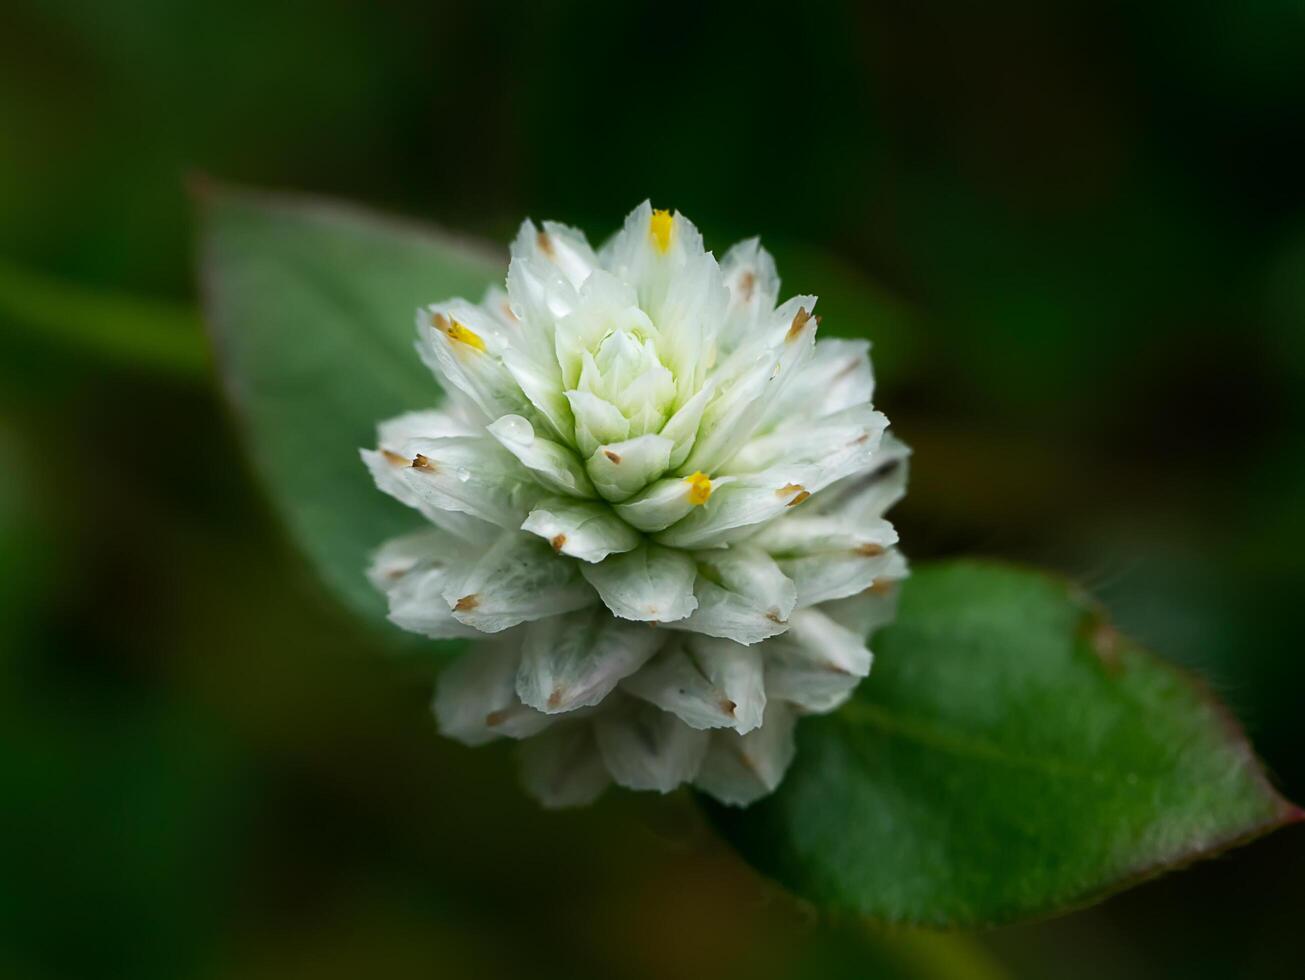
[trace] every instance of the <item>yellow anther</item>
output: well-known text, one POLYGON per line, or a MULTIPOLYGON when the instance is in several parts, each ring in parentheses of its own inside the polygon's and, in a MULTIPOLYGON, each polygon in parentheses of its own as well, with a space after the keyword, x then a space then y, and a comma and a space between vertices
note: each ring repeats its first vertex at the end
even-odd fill
POLYGON ((476 350, 484 352, 485 348, 484 342, 479 335, 463 324, 456 320, 437 313, 432 316, 432 324, 450 340, 461 343, 476 350))
POLYGON ((655 245, 660 252, 664 253, 669 249, 673 227, 673 218, 668 210, 653 210, 650 222, 650 233, 655 245))
POLYGON ((712 482, 708 476, 699 470, 684 479, 689 485, 689 502, 695 506, 706 504, 712 492, 712 482))

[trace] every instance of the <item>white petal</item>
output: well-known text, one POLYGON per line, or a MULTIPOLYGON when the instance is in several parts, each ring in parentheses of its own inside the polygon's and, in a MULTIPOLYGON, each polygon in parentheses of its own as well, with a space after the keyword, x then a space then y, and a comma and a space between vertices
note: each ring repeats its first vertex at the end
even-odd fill
POLYGON ((855 551, 823 553, 800 558, 779 560, 780 568, 796 583, 799 608, 856 594, 879 583, 891 582, 906 577, 907 569, 905 560, 896 549, 870 555, 855 551))
POLYGON ((708 746, 709 733, 688 727, 673 715, 644 702, 630 699, 616 710, 601 715, 594 723, 599 749, 608 770, 619 785, 636 790, 651 790, 666 793, 695 778, 708 746))
POLYGON ((377 590, 387 592, 398 584, 404 576, 429 559, 448 554, 461 544, 438 528, 425 527, 414 532, 388 540, 373 555, 367 573, 368 579, 377 590))
POLYGON ((817 503, 818 510, 837 514, 846 521, 856 524, 868 524, 877 520, 904 495, 908 474, 908 459, 911 451, 890 432, 886 432, 863 472, 843 479, 830 487, 817 503))
POLYGON ((452 300, 417 312, 417 349, 423 361, 444 383, 446 388, 454 388, 461 392, 490 419, 522 410, 527 404, 519 387, 502 363, 502 353, 508 346, 501 329, 488 314, 463 300, 452 300))
POLYGON ((591 723, 578 722, 556 726, 537 737, 526 740, 519 748, 522 781, 527 791, 545 806, 551 808, 582 806, 591 803, 599 797, 611 781, 598 749, 591 723))
POLYGON ((384 421, 377 426, 378 445, 397 451, 408 441, 415 438, 438 438, 452 436, 475 436, 479 434, 479 426, 459 416, 447 408, 408 412, 384 421))
POLYGON ((536 234, 535 239, 537 254, 544 259, 553 263, 572 285, 578 289, 599 265, 598 259, 582 231, 554 222, 544 220, 542 232, 536 234))
POLYGON ((469 559, 466 555, 445 554, 426 557, 412 567, 387 590, 388 619, 402 629, 436 639, 476 636, 478 631, 456 620, 442 594, 450 582, 461 578, 461 566, 469 559))
POLYGON ((462 579, 448 584, 443 594, 456 619, 483 632, 494 633, 518 624, 579 609, 592 602, 592 593, 575 573, 575 562, 556 555, 544 541, 515 529, 506 533, 476 562, 462 579))
POLYGON ((806 478, 808 469, 797 467, 786 470, 774 470, 729 480, 721 479, 713 481, 713 491, 706 503, 694 509, 681 520, 655 535, 657 541, 672 547, 694 549, 717 547, 750 535, 753 531, 753 526, 772 519, 806 500, 810 493, 799 481, 806 478))
POLYGON ((395 474, 425 507, 467 514, 500 527, 516 529, 542 491, 518 461, 487 436, 466 437, 453 436, 432 439, 422 438, 407 440, 398 454, 413 461, 407 466, 396 466, 395 474))
POLYGON ((773 792, 778 786, 792 761, 795 751, 793 733, 796 717, 792 709, 782 702, 775 701, 768 706, 764 724, 759 728, 742 736, 730 731, 714 733, 694 785, 726 805, 745 806, 773 792))
POLYGON ((669 467, 674 468, 679 467, 690 453, 695 443, 703 414, 715 393, 715 384, 709 378, 696 393, 676 411, 661 429, 659 434, 673 442, 673 448, 670 456, 669 467))
POLYGON ((898 582, 888 581, 856 595, 823 603, 818 607, 821 611, 859 637, 869 637, 882 627, 887 625, 895 619, 900 588, 898 582))
POLYGON ((581 572, 613 613, 623 619, 652 622, 668 622, 685 618, 696 608, 697 602, 693 595, 696 566, 692 558, 683 552, 645 543, 634 550, 611 557, 598 564, 582 564, 581 572))
POLYGON ((447 410, 434 410, 407 413, 381 423, 378 427, 377 451, 361 450, 360 454, 379 489, 422 513, 428 520, 465 541, 479 543, 496 536, 495 526, 465 514, 446 510, 428 503, 409 487, 404 470, 411 466, 411 459, 401 453, 408 441, 419 437, 468 436, 475 437, 479 434, 470 424, 447 410))
POLYGON ((817 609, 802 609, 793 614, 788 633, 766 645, 766 683, 768 696, 794 703, 809 711, 828 712, 842 704, 871 667, 872 657, 862 638, 817 609))
MULTIPOLYGON (((695 482, 688 477, 669 477, 654 482, 636 495, 616 505, 615 510, 625 522, 644 532, 653 532, 662 530, 679 520, 702 503, 697 501, 695 482)), ((732 481, 733 477, 711 482, 713 492, 732 481)))
POLYGON ((869 343, 863 340, 823 339, 817 342, 810 358, 806 361, 780 397, 768 407, 762 431, 789 427, 802 428, 814 421, 858 405, 869 405, 874 391, 874 381, 868 353, 869 343))
POLYGON ((735 454, 721 472, 732 473, 759 472, 782 465, 810 467, 811 471, 804 479, 813 494, 841 477, 872 467, 887 425, 887 418, 864 403, 820 419, 753 438, 735 454))
POLYGON ((655 227, 666 232, 664 239, 654 232, 654 212, 649 202, 645 201, 627 216, 622 230, 600 250, 600 260, 606 268, 636 288, 640 304, 647 309, 656 309, 668 288, 686 262, 704 253, 701 236, 691 222, 678 212, 671 216, 669 225, 659 224, 655 227))
POLYGON ((651 657, 662 641, 662 636, 652 629, 615 620, 600 607, 590 610, 546 618, 532 624, 526 629, 520 668, 516 680, 516 689, 523 702, 545 713, 556 714, 598 704, 614 689, 617 683, 637 670, 651 657))
POLYGON ((377 551, 368 570, 369 579, 375 587, 386 593, 390 620, 405 630, 422 634, 435 639, 474 636, 476 632, 454 619, 441 593, 454 571, 467 561, 471 553, 467 544, 437 527, 425 529, 390 540, 377 551))
POLYGON ((898 542, 898 535, 892 524, 882 518, 859 524, 843 516, 809 511, 801 507, 766 525, 748 541, 776 557, 791 557, 828 552, 854 551, 868 555, 887 550, 898 542))
POLYGON ((580 462, 571 450, 545 438, 537 437, 529 421, 518 415, 508 415, 498 419, 487 427, 487 431, 525 466, 532 471, 539 482, 549 489, 574 497, 591 498, 596 494, 580 462))
POLYGON ((670 283, 661 297, 645 307, 661 335, 657 346, 662 360, 670 369, 675 378, 679 403, 687 402, 701 387, 710 364, 708 353, 714 344, 716 331, 724 317, 729 295, 722 282, 719 268, 713 255, 706 253, 689 258, 670 283))
POLYGON ((433 707, 440 733, 469 745, 481 745, 501 735, 515 738, 526 738, 541 732, 552 723, 553 719, 522 704, 517 697, 514 684, 519 656, 518 642, 515 637, 509 640, 478 643, 440 672, 433 707))
POLYGON ((607 500, 616 502, 623 501, 646 487, 668 469, 673 442, 659 435, 644 435, 633 439, 599 446, 586 462, 586 469, 597 491, 607 500))
POLYGON ((882 415, 866 408, 863 418, 860 410, 851 410, 852 421, 837 417, 817 425, 804 437, 795 433, 762 438, 782 440, 782 444, 763 454, 783 457, 774 465, 754 473, 739 474, 733 482, 717 481, 720 486, 703 507, 656 535, 658 542, 682 548, 716 548, 751 535, 752 527, 780 516, 842 478, 871 466, 881 432, 882 415))
POLYGON ((616 406, 589 392, 568 389, 565 393, 575 419, 575 441, 582 456, 588 457, 605 443, 613 443, 625 440, 629 434, 629 423, 616 406))
POLYGON ((504 365, 531 404, 546 421, 554 436, 563 443, 570 443, 574 437, 574 418, 569 403, 562 391, 561 376, 552 354, 551 349, 546 352, 546 361, 542 363, 515 349, 506 350, 503 357, 504 365))
POLYGON ((720 471, 761 425, 768 405, 781 396, 793 375, 799 370, 814 346, 814 320, 812 316, 791 340, 783 340, 778 350, 763 353, 732 383, 722 388, 721 393, 705 410, 696 443, 683 467, 711 472, 720 471))
POLYGON ((796 601, 795 586, 768 554, 754 547, 739 546, 723 551, 698 554, 699 572, 695 590, 699 605, 691 616, 672 625, 677 628, 729 639, 741 644, 752 644, 784 632, 796 601))
MULTIPOLYGON (((512 311, 524 328, 518 333, 505 332, 509 339, 509 345, 540 368, 557 369, 554 340, 557 321, 573 312, 579 305, 578 291, 555 266, 535 256, 521 254, 515 243, 507 277, 507 288, 512 311)), ((522 234, 538 234, 527 221, 522 227, 522 234)))
POLYGON ((544 500, 535 507, 522 525, 522 529, 547 540, 557 552, 591 563, 600 562, 610 555, 630 551, 641 543, 640 535, 612 512, 611 508, 602 503, 555 497, 544 500))
POLYGON ((732 246, 721 261, 722 278, 730 293, 730 301, 726 313, 725 322, 718 339, 721 352, 727 354, 737 348, 742 341, 755 333, 755 327, 762 317, 773 310, 777 301, 780 284, 773 259, 760 245, 756 237, 739 242, 732 246))
POLYGON ((575 307, 570 313, 557 319, 554 336, 555 359, 560 368, 564 388, 576 388, 579 382, 585 353, 595 351, 604 337, 614 332, 627 331, 646 337, 656 335, 657 329, 638 303, 634 288, 606 271, 598 270, 585 283, 575 307))
POLYGON ((703 637, 691 637, 680 643, 672 643, 642 669, 622 683, 623 690, 674 714, 693 728, 712 728, 729 727, 744 733, 760 724, 766 703, 762 655, 759 648, 743 646, 729 641, 703 637))

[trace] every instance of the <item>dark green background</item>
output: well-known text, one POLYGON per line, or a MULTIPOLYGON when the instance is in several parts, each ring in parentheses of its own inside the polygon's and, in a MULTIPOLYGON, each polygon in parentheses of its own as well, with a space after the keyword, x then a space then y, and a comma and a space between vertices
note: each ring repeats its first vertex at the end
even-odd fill
POLYGON ((642 197, 690 214, 718 250, 740 235, 763 233, 791 290, 827 294, 826 329, 873 336, 883 406, 917 454, 899 525, 914 557, 976 552, 1036 561, 1083 580, 1131 634, 1209 677, 1249 730, 1288 797, 1305 798, 1297 611, 1305 581, 1305 142, 1305 8, 1292 0, 1213 4, 901 4, 700 5, 8 1, 0 13, 0 975, 22 977, 680 976, 1281 977, 1298 967, 1305 835, 1295 827, 1238 853, 1053 922, 943 940, 827 922, 759 880, 711 836, 686 802, 616 795, 581 815, 542 815, 516 791, 507 752, 465 750, 437 739, 426 713, 430 664, 389 659, 324 596, 254 490, 211 379, 195 316, 189 174, 345 196, 503 242, 523 215, 560 218, 602 237, 642 197))

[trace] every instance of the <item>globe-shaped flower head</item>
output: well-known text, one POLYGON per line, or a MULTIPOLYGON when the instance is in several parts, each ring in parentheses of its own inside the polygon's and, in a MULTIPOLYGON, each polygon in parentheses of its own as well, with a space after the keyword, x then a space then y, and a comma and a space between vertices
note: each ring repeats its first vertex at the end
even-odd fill
POLYGON ((506 291, 492 290, 478 306, 456 298, 419 311, 417 348, 448 394, 443 408, 401 416, 379 425, 379 449, 362 453, 379 487, 424 514, 431 526, 383 545, 370 571, 398 626, 434 638, 469 637, 478 641, 441 675, 434 708, 441 732, 472 745, 503 737, 521 739, 525 784, 550 806, 589 802, 612 780, 630 788, 667 791, 687 781, 726 803, 744 805, 776 788, 793 756, 793 728, 798 715, 835 709, 871 667, 866 635, 892 617, 895 587, 907 570, 884 512, 905 491, 906 451, 871 404, 873 385, 867 342, 816 339, 815 297, 799 296, 777 306, 779 283, 772 260, 755 239, 735 245, 718 264, 689 220, 643 204, 597 254, 578 230, 526 221, 512 248, 506 291))

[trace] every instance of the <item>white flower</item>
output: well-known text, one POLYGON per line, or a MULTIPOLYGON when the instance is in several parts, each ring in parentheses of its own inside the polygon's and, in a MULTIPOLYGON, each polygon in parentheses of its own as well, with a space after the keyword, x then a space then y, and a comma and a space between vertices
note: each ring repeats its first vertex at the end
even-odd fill
POLYGON ((800 296, 776 306, 779 284, 773 262, 755 239, 734 246, 719 265, 689 220, 643 204, 599 253, 573 228, 526 222, 513 246, 506 293, 493 289, 478 306, 456 298, 419 312, 417 348, 449 394, 444 408, 401 416, 380 425, 377 450, 362 453, 379 487, 422 513, 432 526, 381 547, 369 572, 398 626, 434 638, 477 637, 477 644, 442 673, 434 706, 441 732, 474 746, 501 736, 521 740, 526 786, 547 805, 582 804, 610 783, 665 792, 687 781, 728 804, 745 805, 776 788, 792 758, 796 717, 837 708, 871 667, 865 636, 892 617, 895 587, 907 570, 884 512, 904 493, 907 451, 871 404, 873 385, 867 342, 816 339, 815 297, 800 296))

